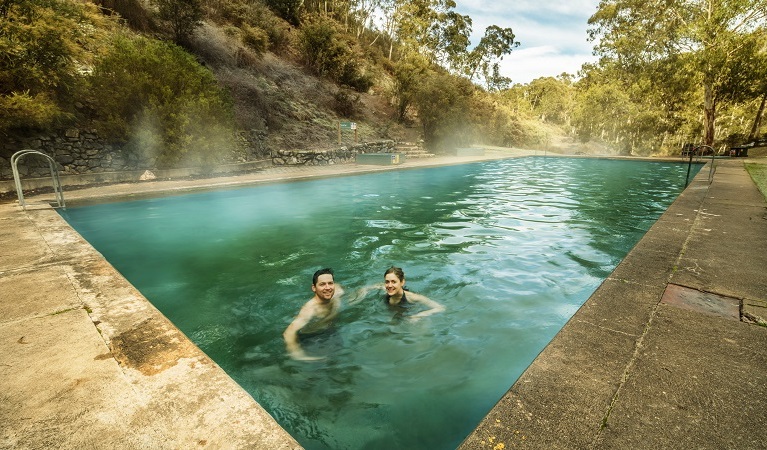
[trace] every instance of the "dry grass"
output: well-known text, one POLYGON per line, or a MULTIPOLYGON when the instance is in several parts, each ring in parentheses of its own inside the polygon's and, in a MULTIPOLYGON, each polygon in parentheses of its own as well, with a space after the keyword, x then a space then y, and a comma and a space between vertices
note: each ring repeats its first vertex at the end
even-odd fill
MULTIPOLYGON (((279 57, 269 52, 259 56, 252 55, 245 58, 249 51, 236 36, 215 25, 207 24, 195 35, 194 50, 197 55, 214 73, 219 81, 232 95, 236 120, 240 129, 265 131, 267 136, 267 146, 272 149, 330 149, 338 146, 337 124, 339 120, 352 120, 358 123, 358 141, 371 141, 383 139, 418 140, 413 131, 396 123, 394 111, 385 94, 371 93, 354 94, 360 98, 354 104, 354 110, 350 118, 338 113, 337 95, 339 88, 331 82, 317 78, 310 74, 297 63, 283 56, 279 57)), ((353 137, 343 136, 344 145, 353 142, 353 137)))

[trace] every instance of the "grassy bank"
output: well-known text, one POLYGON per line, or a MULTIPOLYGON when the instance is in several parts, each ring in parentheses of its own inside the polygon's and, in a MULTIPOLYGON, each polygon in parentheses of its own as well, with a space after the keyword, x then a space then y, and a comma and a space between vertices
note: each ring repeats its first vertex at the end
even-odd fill
POLYGON ((762 193, 766 200, 767 198, 767 164, 746 163, 745 165, 746 169, 762 193))

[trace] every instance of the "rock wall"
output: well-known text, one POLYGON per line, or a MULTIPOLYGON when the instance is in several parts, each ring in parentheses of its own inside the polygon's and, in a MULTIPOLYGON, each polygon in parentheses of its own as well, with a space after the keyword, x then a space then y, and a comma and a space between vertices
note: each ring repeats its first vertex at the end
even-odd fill
MULTIPOLYGON (((61 175, 74 175, 143 170, 156 170, 155 161, 151 158, 125 147, 110 144, 101 139, 94 130, 85 130, 72 128, 55 133, 21 137, 7 136, 0 143, 0 180, 13 180, 10 158, 18 150, 33 149, 50 155, 58 163, 61 175)), ((271 158, 273 165, 328 165, 350 163, 354 162, 356 153, 392 152, 396 143, 390 140, 357 144, 332 150, 322 151, 296 150, 270 152, 266 145, 266 134, 260 131, 240 132, 237 138, 244 150, 240 151, 237 157, 225 163, 240 163, 271 158)), ((25 155, 17 165, 21 178, 41 178, 51 176, 47 160, 39 156, 25 155)))
MULTIPOLYGON (((29 149, 41 151, 52 157, 59 165, 61 175, 74 175, 157 169, 153 158, 138 151, 131 151, 129 147, 109 144, 99 137, 95 130, 71 128, 46 134, 42 133, 31 136, 5 136, 0 142, 0 180, 13 180, 10 158, 16 151, 29 149)), ((238 163, 269 158, 269 152, 265 145, 266 135, 260 131, 238 132, 237 140, 240 147, 232 159, 223 163, 238 163)), ((17 167, 22 178, 50 177, 50 169, 46 159, 36 155, 26 155, 19 160, 17 167)))
POLYGON ((370 142, 358 144, 348 147, 341 147, 338 149, 319 151, 307 150, 278 150, 273 152, 272 159, 272 163, 276 166, 285 166, 308 165, 308 166, 341 164, 354 162, 358 153, 388 153, 394 151, 395 147, 395 142, 391 140, 383 140, 385 141, 370 142))
MULTIPOLYGON (((55 134, 41 134, 29 137, 8 136, 0 142, 0 179, 13 179, 10 161, 11 156, 17 151, 28 149, 37 150, 52 156, 60 165, 59 169, 64 173, 69 174, 94 173, 113 170, 129 170, 141 168, 142 162, 135 155, 126 155, 118 149, 98 138, 97 134, 90 130, 69 129, 55 134)), ((48 162, 44 158, 28 155, 22 158, 17 166, 21 177, 45 177, 50 175, 48 162)))

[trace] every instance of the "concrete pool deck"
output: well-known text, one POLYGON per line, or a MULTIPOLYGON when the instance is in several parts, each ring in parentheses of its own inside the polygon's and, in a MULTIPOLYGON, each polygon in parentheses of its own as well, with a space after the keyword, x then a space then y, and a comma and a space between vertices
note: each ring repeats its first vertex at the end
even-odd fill
MULTIPOLYGON (((767 317, 767 205, 743 167, 743 159, 717 160, 717 170, 709 186, 707 166, 703 170, 461 445, 463 449, 508 448, 765 448, 767 437, 767 328, 742 321, 742 317, 767 317)), ((255 401, 169 322, 48 206, 54 194, 30 196, 26 213, 12 201, 0 205, 0 448, 300 448, 299 444, 272 419, 255 401)), ((481 159, 528 155, 535 152, 489 152, 488 157, 438 158, 386 167, 350 165, 297 168, 276 168, 249 174, 203 180, 158 181, 101 186, 64 192, 67 202, 181 193, 201 189, 225 189, 249 184, 469 162, 481 159)))

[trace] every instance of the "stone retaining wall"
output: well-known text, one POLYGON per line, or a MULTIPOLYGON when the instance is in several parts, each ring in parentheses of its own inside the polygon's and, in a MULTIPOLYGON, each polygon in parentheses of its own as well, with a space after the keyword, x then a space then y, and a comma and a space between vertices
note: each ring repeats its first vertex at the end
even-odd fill
MULTIPOLYGON (((56 134, 41 134, 29 137, 7 137, 0 142, 0 179, 13 179, 10 158, 16 151, 28 149, 37 150, 52 156, 60 166, 61 173, 94 173, 113 170, 130 170, 140 168, 141 161, 133 155, 125 155, 120 150, 98 138, 95 132, 75 129, 69 129, 56 134)), ((50 176, 48 161, 39 156, 27 155, 20 160, 17 166, 21 177, 45 177, 50 176)))
MULTIPOLYGON (((88 130, 71 128, 66 130, 45 134, 41 133, 33 136, 5 136, 0 142, 0 180, 13 180, 10 159, 15 152, 28 149, 41 151, 52 157, 59 165, 59 169, 62 175, 73 175, 142 170, 156 170, 154 159, 123 146, 109 144, 99 137, 95 130, 88 130)), ((237 138, 242 148, 237 159, 225 163, 244 162, 268 158, 269 153, 264 144, 266 136, 262 131, 239 132, 237 138)), ((27 155, 19 160, 17 167, 22 178, 50 177, 50 170, 47 160, 39 156, 27 155)))
MULTIPOLYGON (((23 137, 6 136, 0 142, 0 180, 12 180, 13 176, 10 161, 12 155, 19 150, 31 149, 40 151, 49 155, 59 164, 59 169, 62 175, 75 175, 157 169, 154 160, 127 148, 110 144, 99 138, 95 131, 72 128, 55 133, 23 137)), ((274 165, 326 165, 354 163, 356 153, 392 152, 396 143, 391 140, 357 144, 332 150, 321 151, 296 150, 271 152, 265 146, 266 135, 262 131, 240 132, 238 138, 244 149, 237 161, 228 161, 229 163, 254 161, 270 158, 274 165)), ((51 176, 47 160, 39 156, 25 155, 18 163, 18 168, 21 178, 42 178, 51 176)))
POLYGON ((272 159, 273 164, 277 166, 285 166, 306 165, 310 166, 321 165, 329 165, 349 163, 354 163, 357 153, 375 153, 392 152, 395 148, 395 142, 391 140, 386 140, 382 141, 372 142, 358 144, 348 147, 342 147, 338 149, 321 151, 303 150, 280 150, 273 152, 272 159))

